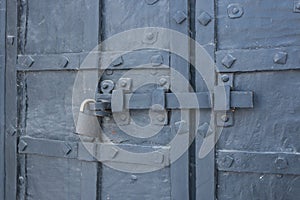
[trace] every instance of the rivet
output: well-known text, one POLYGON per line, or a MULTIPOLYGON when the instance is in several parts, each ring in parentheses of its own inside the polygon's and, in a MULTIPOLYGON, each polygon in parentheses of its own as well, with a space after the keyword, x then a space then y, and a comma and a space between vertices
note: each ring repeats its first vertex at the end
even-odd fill
POLYGON ((221 76, 222 81, 224 82, 228 82, 230 79, 230 77, 226 74, 225 74, 221 76))
POLYGON ((230 4, 230 6, 229 4, 227 8, 228 16, 228 17, 232 19, 239 18, 244 14, 243 8, 238 4, 230 4))
POLYGON ((146 36, 147 39, 150 40, 154 39, 154 33, 150 32, 151 33, 147 33, 146 36))
POLYGON ((221 119, 223 122, 228 122, 229 121, 229 117, 227 115, 223 115, 222 114, 221 119))
POLYGON ((152 66, 161 66, 159 65, 163 64, 163 57, 160 55, 155 55, 151 57, 151 62, 152 66))
POLYGON ((175 15, 174 14, 173 19, 177 22, 175 23, 180 24, 186 20, 187 16, 184 12, 180 11, 177 11, 175 15))
POLYGON ((164 78, 161 78, 159 81, 160 86, 162 86, 166 84, 167 82, 168 81, 164 78))
POLYGON ((295 2, 294 7, 294 12, 299 13, 300 13, 300 2, 295 2))
POLYGON ((34 63, 34 59, 30 56, 23 56, 18 58, 18 63, 23 66, 30 68, 33 64, 34 63))
POLYGON ((121 120, 124 121, 128 118, 127 117, 125 114, 121 114, 120 117, 121 120))
POLYGON ((137 180, 137 176, 135 175, 131 175, 131 180, 135 180, 133 181, 137 180))
POLYGON ((122 80, 120 84, 122 88, 123 87, 126 87, 127 86, 127 82, 124 80, 122 80))
POLYGON ((64 56, 63 57, 63 62, 62 60, 61 66, 62 68, 66 68, 68 66, 69 62, 70 62, 68 57, 64 56))
POLYGON ((165 119, 166 118, 162 115, 159 115, 157 118, 157 119, 159 122, 163 122, 165 119))
POLYGON ((121 56, 119 57, 115 60, 112 62, 112 65, 116 67, 122 64, 123 64, 123 57, 121 56))
POLYGON ((105 70, 106 75, 112 75, 113 74, 113 70, 112 70, 109 69, 105 70))
POLYGON ((227 68, 231 68, 233 64, 234 64, 237 59, 233 56, 230 54, 226 55, 222 60, 223 61, 221 61, 223 65, 227 68))
POLYGON ((17 179, 19 179, 19 182, 22 186, 25 182, 25 180, 23 176, 21 176, 17 179))
POLYGON ((203 25, 204 26, 206 26, 211 22, 212 18, 207 12, 202 12, 198 18, 199 23, 203 25))
POLYGON ((28 145, 24 140, 20 140, 19 145, 18 144, 19 148, 20 151, 25 151, 25 149, 26 149, 28 145))
POLYGON ((72 147, 68 144, 66 142, 65 145, 63 152, 64 150, 65 155, 69 155, 72 151, 72 147))
POLYGON ((235 6, 232 10, 233 15, 234 14, 237 14, 239 11, 240 10, 236 7, 235 6))
POLYGON ((110 155, 113 160, 117 155, 119 151, 117 150, 119 149, 117 149, 113 147, 110 149, 110 155))
POLYGON ((286 64, 288 56, 289 55, 285 52, 279 52, 275 54, 273 58, 274 63, 279 64, 286 64))
POLYGON ((7 130, 7 134, 11 136, 14 136, 16 132, 16 128, 15 130, 14 126, 9 126, 9 128, 7 130))
POLYGON ((286 159, 282 157, 278 157, 277 159, 276 157, 275 163, 275 167, 280 170, 280 169, 284 169, 288 167, 288 163, 286 159))
POLYGON ((232 165, 234 161, 234 158, 228 155, 226 155, 221 161, 222 166, 228 168, 230 168, 232 165))
POLYGON ((7 37, 7 41, 10 45, 14 45, 15 40, 15 36, 9 35, 7 37))

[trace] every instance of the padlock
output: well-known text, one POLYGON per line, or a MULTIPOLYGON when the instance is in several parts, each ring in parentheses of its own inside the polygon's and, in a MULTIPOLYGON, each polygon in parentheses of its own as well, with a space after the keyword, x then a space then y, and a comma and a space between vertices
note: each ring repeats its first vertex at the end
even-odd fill
POLYGON ((86 141, 90 141, 91 142, 95 140, 99 141, 101 136, 101 127, 97 117, 93 111, 91 111, 89 107, 88 108, 89 103, 95 103, 95 100, 93 99, 87 99, 83 101, 80 107, 80 109, 76 126, 76 133, 79 134, 82 139, 86 141))

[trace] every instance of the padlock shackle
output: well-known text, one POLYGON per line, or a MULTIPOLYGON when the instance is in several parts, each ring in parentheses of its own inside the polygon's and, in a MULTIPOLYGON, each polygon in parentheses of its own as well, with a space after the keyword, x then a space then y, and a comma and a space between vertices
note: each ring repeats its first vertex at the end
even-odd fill
POLYGON ((80 112, 84 112, 85 108, 88 103, 95 103, 97 102, 93 99, 85 99, 81 104, 80 108, 80 112))

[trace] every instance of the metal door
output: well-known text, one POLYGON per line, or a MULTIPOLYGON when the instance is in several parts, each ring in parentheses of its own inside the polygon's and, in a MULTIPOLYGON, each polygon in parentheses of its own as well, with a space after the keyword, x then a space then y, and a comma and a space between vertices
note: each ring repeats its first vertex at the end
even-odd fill
MULTIPOLYGON (((17 175, 11 174, 8 183, 18 188, 10 190, 7 199, 156 199, 189 199, 189 164, 188 151, 183 154, 173 165, 168 164, 173 150, 166 145, 179 129, 181 141, 188 144, 189 140, 189 110, 181 111, 176 106, 166 113, 156 109, 157 123, 163 126, 163 130, 156 136, 151 137, 144 135, 144 139, 134 137, 123 132, 116 127, 115 118, 102 116, 98 118, 103 130, 110 133, 110 140, 80 140, 75 127, 77 115, 73 120, 73 111, 79 112, 80 103, 85 99, 85 92, 93 92, 97 99, 97 89, 102 95, 108 89, 105 85, 102 89, 103 81, 112 81, 115 86, 112 92, 117 92, 122 86, 122 81, 127 81, 125 88, 132 86, 133 91, 125 90, 126 94, 130 95, 136 89, 143 94, 152 94, 153 84, 162 86, 157 92, 158 102, 168 88, 175 92, 189 92, 189 85, 177 84, 175 75, 170 74, 169 65, 173 65, 180 72, 182 76, 189 80, 189 63, 173 55, 167 51, 146 49, 136 52, 126 54, 112 62, 112 69, 103 70, 103 74, 99 82, 99 86, 83 88, 82 98, 78 103, 72 99, 81 65, 88 57, 101 40, 105 40, 116 34, 126 30, 141 27, 166 27, 189 35, 188 28, 189 22, 187 1, 152 0, 138 1, 130 1, 120 0, 116 1, 74 0, 60 1, 23 0, 11 3, 18 12, 10 12, 10 16, 17 17, 18 21, 10 22, 12 27, 18 27, 18 33, 15 33, 18 53, 11 56, 17 59, 16 68, 17 72, 18 100, 18 116, 17 146, 12 146, 18 153, 13 154, 17 159, 18 165, 13 165, 12 170, 17 169, 17 175), (137 161, 133 158, 128 160, 108 142, 114 141, 114 146, 118 145, 138 153, 143 153, 150 150, 155 152, 150 159, 143 161, 137 161), (130 164, 138 169, 140 165, 155 166, 159 169, 146 173, 139 173, 134 171, 126 172, 106 166, 105 162, 121 163, 130 164), (89 155, 86 151, 89 145, 95 147, 101 162, 89 155), (139 88, 144 76, 151 76, 152 85, 139 88), (137 76, 130 79, 120 79, 121 74, 128 71, 134 72, 137 76), (140 64, 148 64, 148 66, 135 69, 140 64)), ((92 64, 88 60, 89 68, 83 71, 96 76, 104 61, 113 57, 116 51, 122 51, 122 46, 116 48, 105 45, 92 64)), ((162 41, 161 36, 150 29, 143 34, 141 42, 146 45, 162 41)), ((149 108, 132 110, 136 123, 144 123, 145 113, 149 112, 149 108)), ((188 39, 181 44, 188 56, 188 39)), ((122 120, 124 115, 119 115, 122 120)))
POLYGON ((0 153, 6 155, 0 159, 0 179, 6 182, 0 188, 0 198, 5 199, 204 199, 297 199, 299 195, 299 110, 299 32, 300 2, 296 0, 291 1, 269 0, 262 1, 202 0, 173 1, 169 0, 101 0, 12 0, 0 2, 1 23, 5 29, 0 29, 1 48, 0 56, 1 68, 1 113, 0 122, 1 134, 0 153), (95 119, 101 130, 99 137, 95 137, 90 129, 77 131, 80 115, 85 119, 95 119), (150 123, 162 128, 154 134, 143 128, 150 123), (178 137, 181 144, 176 146, 169 145, 171 140, 178 137), (184 53, 176 55, 177 48, 184 53), (209 69, 204 74, 198 70, 209 69), (140 128, 132 129, 132 124, 140 128))
MULTIPOLYGON (((226 120, 225 126, 216 146, 215 161, 211 163, 211 167, 216 163, 216 175, 213 170, 202 166, 202 161, 197 158, 197 197, 201 200, 203 177, 208 177, 204 183, 211 182, 217 174, 215 193, 211 183, 208 189, 211 195, 204 199, 213 199, 214 193, 218 199, 298 199, 300 186, 298 158, 299 146, 299 74, 299 20, 299 1, 284 1, 276 0, 254 1, 246 0, 238 1, 226 0, 208 1, 196 1, 196 40, 207 47, 216 61, 216 70, 218 74, 217 84, 222 83, 231 87, 231 107, 228 111, 227 117, 216 115, 216 122, 226 120), (237 109, 233 107, 235 103, 233 91, 253 91, 254 95, 253 109, 237 109), (203 175, 208 170, 208 175, 203 175)), ((201 139, 196 143, 201 145, 201 139)))

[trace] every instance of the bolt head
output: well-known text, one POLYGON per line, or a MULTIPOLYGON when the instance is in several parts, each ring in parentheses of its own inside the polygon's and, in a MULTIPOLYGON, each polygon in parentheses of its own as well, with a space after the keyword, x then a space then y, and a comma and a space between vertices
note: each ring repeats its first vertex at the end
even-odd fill
POLYGON ((104 83, 102 86, 103 89, 106 89, 110 86, 106 83, 104 83))
POLYGON ((159 81, 160 86, 162 86, 166 84, 167 82, 168 81, 164 78, 161 78, 159 81))
POLYGON ((160 122, 162 122, 166 119, 165 118, 163 115, 159 115, 161 116, 158 116, 157 120, 160 122))
POLYGON ((124 114, 120 114, 122 115, 120 117, 122 121, 125 121, 127 118, 128 117, 124 114))
POLYGON ((240 10, 236 7, 235 6, 232 10, 233 15, 234 14, 237 14, 239 11, 240 10))
POLYGON ((123 80, 123 82, 122 80, 120 84, 122 87, 126 87, 127 83, 127 82, 123 80))
POLYGON ((146 37, 149 41, 150 40, 154 39, 154 33, 150 32, 152 33, 147 33, 146 37))
POLYGON ((223 122, 228 122, 229 121, 229 117, 227 115, 223 115, 222 114, 221 119, 223 122))
POLYGON ((230 78, 227 74, 225 74, 221 76, 222 81, 224 82, 228 82, 230 78))
POLYGON ((231 68, 232 66, 236 61, 237 60, 233 55, 229 54, 227 55, 223 58, 221 62, 222 62, 223 65, 227 68, 231 68))

